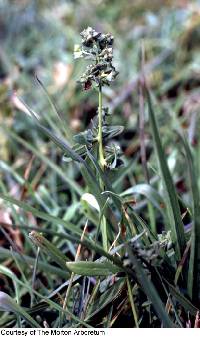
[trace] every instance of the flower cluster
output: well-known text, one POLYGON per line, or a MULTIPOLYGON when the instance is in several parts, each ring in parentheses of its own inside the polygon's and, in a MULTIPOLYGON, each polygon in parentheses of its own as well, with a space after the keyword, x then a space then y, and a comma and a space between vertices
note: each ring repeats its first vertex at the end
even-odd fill
POLYGON ((81 77, 79 82, 82 84, 84 89, 87 90, 91 88, 93 82, 99 87, 104 85, 108 85, 115 79, 118 74, 115 68, 112 64, 113 54, 113 48, 112 48, 114 40, 113 36, 109 33, 105 34, 97 32, 90 27, 89 27, 80 34, 82 38, 82 45, 75 45, 74 52, 74 57, 79 58, 84 57, 84 58, 93 60, 93 64, 87 66, 85 73, 81 77))

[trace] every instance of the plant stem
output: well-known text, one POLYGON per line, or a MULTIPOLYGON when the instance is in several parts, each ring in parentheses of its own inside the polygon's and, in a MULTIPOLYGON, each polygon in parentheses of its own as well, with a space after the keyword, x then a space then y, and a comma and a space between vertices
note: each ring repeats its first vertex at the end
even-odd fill
POLYGON ((99 121, 98 130, 98 134, 99 152, 99 160, 100 166, 103 170, 104 169, 105 163, 103 147, 102 130, 103 115, 102 106, 102 87, 100 83, 99 88, 99 102, 98 117, 99 121))
MULTIPOLYGON (((63 305, 63 310, 66 310, 67 305, 71 289, 73 284, 75 274, 76 273, 72 272, 69 282, 69 284, 66 293, 63 305)), ((81 246, 82 248, 81 242, 78 246, 77 251, 75 257, 75 263, 79 258, 79 257, 81 250, 81 246)), ((86 221, 83 231, 83 232, 81 236, 81 241, 83 241, 86 230, 88 225, 88 221, 86 221)), ((61 316, 60 327, 62 327, 64 316, 64 312, 62 312, 61 316)))
MULTIPOLYGON (((102 87, 100 83, 99 88, 99 99, 98 116, 99 122, 98 129, 98 133, 99 153, 99 164, 102 170, 104 170, 106 163, 104 156, 103 142, 102 135, 103 114, 102 103, 102 87)), ((104 215, 102 216, 101 225, 101 230, 102 234, 103 246, 106 251, 108 251, 107 229, 106 219, 104 215)), ((104 190, 104 185, 100 177, 100 185, 102 189, 103 192, 104 190)))
POLYGON ((132 291, 131 284, 128 277, 127 277, 126 281, 127 280, 128 293, 129 299, 130 302, 133 315, 136 328, 139 328, 138 317, 137 318, 137 313, 133 297, 132 291))

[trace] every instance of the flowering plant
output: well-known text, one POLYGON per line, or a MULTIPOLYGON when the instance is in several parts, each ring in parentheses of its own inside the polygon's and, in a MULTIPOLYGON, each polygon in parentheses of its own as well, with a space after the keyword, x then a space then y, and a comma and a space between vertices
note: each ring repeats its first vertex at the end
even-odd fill
POLYGON ((83 58, 92 60, 92 64, 88 65, 85 72, 81 76, 78 82, 82 84, 84 90, 88 90, 92 88, 93 83, 98 88, 99 94, 99 104, 97 112, 98 118, 95 118, 92 122, 92 128, 80 133, 74 137, 75 142, 80 145, 75 145, 75 148, 83 157, 86 153, 86 148, 92 150, 98 142, 99 145, 98 156, 100 166, 103 170, 110 169, 108 170, 115 169, 123 164, 122 160, 120 159, 121 153, 120 147, 114 143, 110 143, 105 146, 105 143, 122 132, 124 127, 118 126, 111 126, 109 117, 110 113, 108 108, 102 106, 102 87, 109 84, 114 81, 118 73, 112 63, 113 59, 113 48, 114 38, 110 33, 106 34, 95 31, 93 28, 89 27, 80 33, 82 40, 81 45, 75 45, 74 52, 74 58, 83 58))

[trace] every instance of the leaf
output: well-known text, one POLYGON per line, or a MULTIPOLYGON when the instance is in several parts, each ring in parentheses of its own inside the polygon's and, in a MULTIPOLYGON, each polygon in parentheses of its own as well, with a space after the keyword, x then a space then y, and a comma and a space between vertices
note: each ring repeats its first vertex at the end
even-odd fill
POLYGON ((149 116, 151 128, 153 136, 153 140, 159 165, 163 185, 164 185, 167 197, 167 207, 169 215, 170 227, 172 234, 172 238, 178 260, 180 260, 183 253, 185 249, 185 241, 184 226, 182 221, 180 209, 178 201, 177 193, 175 188, 173 182, 167 163, 165 153, 164 153, 159 133, 154 113, 150 96, 149 91, 145 88, 146 92, 148 105, 149 109, 149 116))
POLYGON ((0 124, 0 126, 1 130, 11 137, 20 144, 36 155, 37 157, 49 167, 60 177, 62 178, 62 180, 66 182, 78 195, 82 195, 82 190, 78 184, 73 180, 68 178, 67 176, 61 168, 48 158, 48 157, 44 155, 36 148, 20 137, 14 132, 4 126, 3 128, 0 124))
MULTIPOLYGON (((45 295, 45 296, 40 294, 40 293, 30 287, 29 284, 25 283, 24 283, 19 280, 19 284, 20 284, 25 288, 30 291, 31 291, 37 296, 43 300, 43 302, 46 302, 49 306, 49 307, 53 308, 61 313, 68 314, 74 321, 79 323, 86 327, 92 328, 91 327, 91 326, 80 319, 75 315, 66 307, 65 310, 58 304, 51 300, 45 295)), ((30 309, 29 312, 33 312, 35 311, 30 309)), ((35 327, 40 327, 39 325, 35 327)))
POLYGON ((89 173, 86 167, 84 166, 81 167, 81 172, 89 190, 89 192, 93 194, 97 200, 97 201, 101 208, 102 208, 105 202, 105 196, 104 198, 101 194, 101 190, 96 178, 94 175, 92 177, 89 173))
POLYGON ((81 261, 77 262, 67 262, 66 264, 68 269, 72 271, 74 273, 78 275, 89 276, 108 276, 116 273, 122 270, 122 269, 116 266, 109 262, 101 262, 103 263, 97 262, 84 261, 81 261))
POLYGON ((88 187, 90 193, 94 195, 99 205, 101 210, 103 210, 103 212, 106 218, 114 230, 118 227, 117 226, 118 221, 110 206, 108 204, 105 208, 104 205, 106 204, 107 200, 107 198, 101 193, 102 191, 97 180, 95 176, 90 174, 85 166, 82 166, 81 168, 81 172, 88 187))
POLYGON ((199 310, 199 309, 192 304, 187 298, 178 291, 178 289, 177 289, 166 280, 165 281, 169 288, 169 290, 172 296, 180 303, 187 313, 189 312, 190 313, 194 316, 196 316, 196 315, 199 310))
POLYGON ((49 130, 45 127, 40 124, 36 118, 35 119, 36 121, 38 126, 45 134, 51 138, 53 142, 61 148, 71 159, 76 161, 80 163, 80 165, 81 171, 88 184, 88 186, 92 188, 93 192, 95 188, 95 192, 93 193, 97 199, 97 200, 102 208, 105 202, 105 198, 101 195, 101 190, 99 184, 97 183, 96 178, 92 171, 90 167, 85 160, 83 160, 81 156, 76 153, 70 146, 57 136, 55 135, 49 130))
POLYGON ((151 301, 155 311, 160 319, 162 323, 164 328, 172 328, 175 326, 174 325, 166 311, 164 306, 156 289, 151 281, 147 275, 145 270, 143 268, 140 261, 134 256, 132 251, 130 247, 126 244, 128 254, 131 261, 134 267, 135 274, 138 281, 149 300, 151 301))
POLYGON ((37 121, 37 124, 40 129, 61 149, 73 160, 79 162, 83 162, 83 159, 69 146, 66 142, 56 135, 51 131, 47 128, 42 125, 37 121))
POLYGON ((100 206, 103 207, 105 203, 105 199, 101 194, 101 189, 99 185, 96 180, 96 178, 92 171, 90 167, 85 160, 83 160, 81 156, 74 151, 69 145, 57 136, 54 134, 48 129, 40 124, 38 120, 30 109, 29 109, 32 116, 36 122, 38 126, 45 134, 51 138, 53 142, 61 148, 71 159, 76 161, 79 162, 81 171, 88 185, 91 189, 97 200, 100 206))
POLYGON ((56 106, 56 105, 53 101, 44 85, 40 79, 38 77, 36 73, 36 76, 35 76, 38 83, 45 94, 51 106, 53 111, 57 116, 60 123, 60 125, 63 129, 65 132, 65 129, 63 125, 63 117, 60 113, 56 106))
POLYGON ((94 140, 94 137, 91 129, 89 129, 85 131, 77 134, 73 136, 74 141, 81 145, 85 145, 89 146, 94 140))
POLYGON ((37 231, 32 231, 29 235, 30 239, 33 241, 35 245, 45 251, 46 254, 51 256, 51 257, 57 264, 61 266, 61 268, 66 269, 66 260, 68 260, 68 258, 53 244, 47 240, 44 236, 39 233, 35 232, 37 231))
POLYGON ((0 199, 2 199, 13 204, 18 206, 27 212, 30 212, 37 217, 44 220, 48 221, 57 225, 62 225, 67 229, 73 232, 81 235, 81 230, 74 225, 62 219, 48 214, 44 212, 40 211, 33 207, 29 205, 24 202, 17 200, 7 195, 1 194, 0 192, 0 199))
POLYGON ((18 300, 19 296, 19 291, 17 282, 18 280, 15 274, 8 268, 3 265, 0 265, 0 274, 3 274, 10 278, 12 280, 15 290, 16 297, 18 300))
POLYGON ((123 288, 124 284, 124 279, 118 279, 114 285, 107 290, 103 292, 103 294, 93 303, 89 309, 88 315, 86 316, 85 321, 89 321, 92 317, 98 313, 103 309, 109 304, 113 302, 120 294, 123 288))
MULTIPOLYGON (((106 175, 102 170, 96 159, 87 149, 87 154, 94 167, 97 171, 107 191, 114 192, 111 185, 106 175)), ((113 201, 118 209, 121 211, 121 201, 120 203, 119 198, 115 197, 115 195, 114 193, 112 194, 113 198, 113 201)))
POLYGON ((29 323, 31 327, 38 328, 40 328, 40 326, 27 312, 12 299, 9 295, 4 292, 0 291, 0 311, 11 312, 16 313, 14 314, 19 315, 29 323))
POLYGON ((84 193, 81 198, 81 203, 87 208, 88 206, 91 207, 99 212, 100 212, 100 208, 98 203, 95 197, 90 193, 84 193))
POLYGON ((124 128, 123 126, 103 126, 102 130, 103 134, 103 138, 107 140, 113 138, 117 136, 123 132, 124 128))
POLYGON ((191 237, 191 242, 190 255, 188 275, 188 281, 187 283, 188 293, 191 299, 197 302, 200 295, 200 198, 198 186, 198 182, 193 162, 194 162, 190 148, 188 143, 186 139, 183 135, 179 133, 185 150, 187 163, 188 165, 190 182, 191 188, 193 208, 193 223, 191 237))
MULTIPOLYGON (((21 265, 25 265, 26 269, 27 267, 27 263, 30 267, 34 267, 35 262, 35 258, 30 257, 26 255, 23 255, 23 257, 18 253, 13 251, 11 255, 11 250, 1 247, 0 248, 0 259, 4 259, 11 258, 12 260, 12 254, 13 254, 16 259, 21 265)), ((38 261, 38 268, 41 272, 45 272, 46 275, 51 274, 57 275, 58 276, 64 278, 66 277, 67 271, 63 271, 63 270, 57 267, 51 265, 47 263, 40 261, 38 261)))
POLYGON ((161 206, 162 205, 164 204, 163 198, 160 195, 151 185, 145 184, 138 184, 136 185, 131 187, 119 195, 122 197, 129 195, 135 194, 139 194, 143 195, 152 202, 153 205, 160 211, 164 218, 165 218, 165 214, 161 206))
POLYGON ((26 106, 32 117, 41 131, 45 134, 60 148, 70 157, 75 161, 80 162, 82 162, 83 161, 81 157, 78 155, 76 153, 65 141, 56 135, 50 130, 42 125, 37 117, 35 112, 25 103, 23 102, 25 106, 26 106))
POLYGON ((127 276, 127 281, 128 295, 131 306, 132 311, 133 315, 133 316, 135 323, 136 328, 139 328, 139 326, 137 314, 136 308, 133 297, 133 292, 131 286, 131 284, 128 277, 127 276))

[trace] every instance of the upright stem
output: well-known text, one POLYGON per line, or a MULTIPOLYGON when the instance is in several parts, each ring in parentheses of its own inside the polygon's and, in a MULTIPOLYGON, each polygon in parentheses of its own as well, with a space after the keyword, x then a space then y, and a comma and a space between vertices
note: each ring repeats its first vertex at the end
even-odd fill
POLYGON ((99 152, 99 162, 102 169, 104 169, 105 163, 103 147, 102 130, 103 113, 102 108, 102 87, 100 83, 99 88, 99 108, 98 115, 99 121, 98 130, 98 134, 99 152))
MULTIPOLYGON (((106 162, 104 156, 103 142, 102 131, 103 118, 102 103, 102 87, 100 83, 99 88, 99 99, 98 116, 99 122, 98 129, 98 133, 99 153, 99 163, 102 170, 104 170, 104 169, 106 162)), ((102 233, 103 247, 105 250, 106 251, 108 251, 108 246, 107 229, 107 225, 105 216, 103 214, 101 221, 101 229, 102 233)), ((102 189, 103 191, 104 189, 104 184, 100 177, 100 185, 102 189)))

